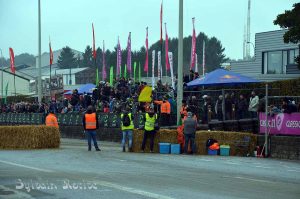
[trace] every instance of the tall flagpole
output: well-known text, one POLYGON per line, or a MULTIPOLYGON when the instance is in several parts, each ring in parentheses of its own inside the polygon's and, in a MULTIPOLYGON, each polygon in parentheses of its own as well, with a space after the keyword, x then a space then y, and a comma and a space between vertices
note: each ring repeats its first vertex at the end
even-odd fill
POLYGON ((38 0, 38 102, 42 103, 42 84, 41 80, 42 82, 41 73, 41 5, 40 0, 38 0))
POLYGON ((50 100, 52 100, 52 95, 51 90, 52 92, 51 78, 52 67, 51 58, 51 50, 52 52, 51 48, 51 44, 50 35, 49 38, 49 44, 50 58, 50 82, 49 80, 50 84, 49 82, 50 96, 50 100))
POLYGON ((179 111, 182 105, 183 93, 183 76, 182 72, 183 68, 183 0, 179 0, 179 22, 178 41, 178 75, 177 94, 177 107, 179 107, 177 110, 177 124, 179 124, 180 117, 180 113, 179 111))

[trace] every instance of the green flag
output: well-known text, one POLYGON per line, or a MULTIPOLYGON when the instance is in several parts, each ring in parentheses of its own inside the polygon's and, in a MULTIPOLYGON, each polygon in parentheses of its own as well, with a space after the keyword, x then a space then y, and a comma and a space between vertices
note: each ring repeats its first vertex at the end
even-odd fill
POLYGON ((111 66, 110 69, 110 85, 113 86, 113 75, 114 69, 113 71, 113 66, 111 66))
POLYGON ((124 77, 126 80, 127 76, 127 67, 125 63, 124 72, 124 77))
POLYGON ((141 82, 141 65, 139 61, 139 75, 138 79, 139 77, 139 82, 141 82))
POLYGON ((98 73, 98 68, 97 66, 96 73, 96 87, 99 83, 99 73, 98 75, 99 71, 98 73))
POLYGON ((7 82, 5 89, 5 94, 4 103, 7 104, 7 98, 8 90, 8 86, 9 82, 7 82))
POLYGON ((136 62, 134 62, 134 81, 136 81, 136 62))

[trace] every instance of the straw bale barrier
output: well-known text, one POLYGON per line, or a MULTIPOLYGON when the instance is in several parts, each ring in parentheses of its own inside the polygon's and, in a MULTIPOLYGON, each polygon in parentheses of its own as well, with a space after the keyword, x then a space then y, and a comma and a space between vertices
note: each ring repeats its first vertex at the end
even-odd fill
MULTIPOLYGON (((196 153, 202 155, 207 155, 206 146, 206 141, 211 138, 216 139, 221 146, 223 144, 230 145, 230 155, 235 156, 244 156, 248 154, 252 154, 255 149, 257 141, 257 136, 251 133, 230 132, 218 131, 197 131, 195 140, 196 148, 196 153), (249 144, 244 140, 249 138, 249 144)), ((156 133, 154 143, 154 152, 159 153, 159 148, 158 143, 164 142, 176 144, 177 142, 177 130, 172 130, 162 129, 156 133)), ((142 130, 134 130, 133 141, 133 152, 140 152, 143 139, 143 135, 144 131, 142 130)), ((149 153, 149 140, 148 138, 146 145, 145 151, 149 153)))
POLYGON ((0 149, 31 149, 54 148, 58 148, 60 144, 60 134, 59 129, 53 127, 49 127, 42 125, 35 125, 37 126, 31 125, 33 126, 0 126, 0 149))

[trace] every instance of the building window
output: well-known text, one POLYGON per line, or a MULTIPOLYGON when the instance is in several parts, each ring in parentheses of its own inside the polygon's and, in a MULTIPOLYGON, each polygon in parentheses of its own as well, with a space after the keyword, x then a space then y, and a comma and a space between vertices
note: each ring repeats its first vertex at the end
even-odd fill
POLYGON ((268 58, 267 64, 268 62, 267 69, 267 73, 270 74, 282 74, 283 70, 282 63, 282 51, 275 51, 271 52, 268 52, 268 55, 267 60, 268 58))
POLYGON ((292 50, 275 51, 263 52, 263 62, 262 73, 265 74, 286 74, 286 69, 287 65, 295 64, 295 56, 296 58, 299 54, 299 49, 290 49, 292 50))

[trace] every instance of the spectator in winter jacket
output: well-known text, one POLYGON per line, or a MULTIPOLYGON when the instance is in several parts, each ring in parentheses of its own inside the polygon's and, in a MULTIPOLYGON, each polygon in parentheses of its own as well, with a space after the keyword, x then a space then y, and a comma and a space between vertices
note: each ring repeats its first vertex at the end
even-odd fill
POLYGON ((188 145, 190 142, 190 148, 192 149, 192 153, 196 152, 195 151, 194 146, 195 135, 197 126, 197 122, 194 117, 193 119, 193 114, 192 112, 188 112, 188 116, 187 117, 184 121, 184 127, 185 143, 184 152, 187 153, 188 151, 188 145))
POLYGON ((251 115, 252 118, 256 118, 257 116, 258 107, 259 103, 259 98, 256 94, 255 91, 252 91, 249 104, 248 111, 250 111, 251 115))

